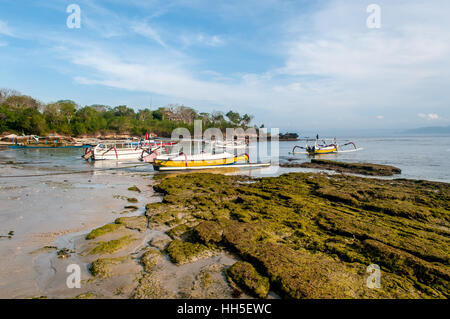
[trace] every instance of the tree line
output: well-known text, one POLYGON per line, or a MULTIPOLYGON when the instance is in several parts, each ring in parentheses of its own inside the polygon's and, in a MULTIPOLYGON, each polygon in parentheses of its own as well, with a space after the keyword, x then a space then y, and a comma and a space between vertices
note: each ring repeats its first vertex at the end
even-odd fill
POLYGON ((199 112, 192 108, 182 105, 169 105, 153 109, 143 108, 136 111, 132 108, 122 105, 113 107, 105 105, 99 105, 81 106, 71 100, 62 100, 50 103, 43 103, 30 96, 24 95, 14 90, 0 89, 0 132, 9 132, 19 134, 25 134, 44 135, 50 133, 55 133, 75 136, 109 134, 127 134, 140 137, 149 131, 161 136, 169 137, 174 129, 180 127, 188 128, 193 133, 194 120, 202 120, 204 129, 215 127, 224 131, 228 127, 240 127, 247 128, 252 120, 253 116, 232 111, 225 113, 216 111, 211 113, 199 112))

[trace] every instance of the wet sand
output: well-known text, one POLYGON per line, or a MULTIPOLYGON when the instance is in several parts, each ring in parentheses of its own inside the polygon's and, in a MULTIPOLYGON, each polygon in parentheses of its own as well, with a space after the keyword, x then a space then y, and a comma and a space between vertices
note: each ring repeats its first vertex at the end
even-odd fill
MULTIPOLYGON (((6 236, 0 238, 0 298, 25 298, 49 295, 49 287, 64 285, 67 275, 62 264, 55 262, 56 250, 42 248, 46 246, 55 246, 59 249, 66 248, 73 249, 76 241, 94 228, 106 223, 114 221, 117 217, 143 214, 145 204, 152 201, 153 192, 150 186, 151 178, 138 173, 117 170, 89 173, 34 177, 13 177, 0 179, 0 236, 6 236), (123 209, 129 204, 125 197, 134 197, 138 199, 138 210, 132 211, 123 209), (137 185, 143 193, 128 191, 128 187, 137 185), (11 230, 14 234, 7 238, 11 230)), ((0 176, 21 175, 52 172, 40 168, 26 167, 19 165, 0 165, 0 176)), ((53 297, 64 297, 65 293, 53 294, 53 297)), ((63 262, 74 262, 68 258, 63 262)), ((153 200, 160 200, 157 196, 153 200)))

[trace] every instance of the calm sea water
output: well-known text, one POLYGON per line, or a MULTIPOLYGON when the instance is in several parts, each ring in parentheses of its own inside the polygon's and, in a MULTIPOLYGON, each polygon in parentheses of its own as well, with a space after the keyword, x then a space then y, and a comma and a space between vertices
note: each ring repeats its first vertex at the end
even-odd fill
MULTIPOLYGON (((343 140, 354 141, 358 148, 362 146, 363 150, 356 152, 321 155, 319 158, 349 162, 366 162, 380 164, 392 165, 402 169, 402 174, 398 177, 416 179, 421 179, 450 182, 450 136, 430 137, 386 137, 364 138, 354 138, 338 139, 339 144, 343 140)), ((287 155, 298 142, 280 142, 280 161, 295 158, 301 160, 305 160, 309 158, 306 154, 292 155, 287 155)))
MULTIPOLYGON (((403 173, 398 177, 416 179, 423 179, 450 182, 450 136, 430 137, 405 137, 342 138, 337 137, 339 143, 350 140, 355 142, 358 147, 362 146, 363 150, 356 152, 321 155, 319 158, 351 162, 366 162, 391 165, 401 168, 403 173)), ((0 162, 11 161, 22 165, 28 169, 24 174, 29 174, 44 171, 60 171, 64 172, 116 168, 125 168, 126 170, 152 172, 151 165, 130 167, 140 163, 105 161, 100 161, 95 163, 87 162, 81 159, 82 149, 38 149, 18 150, 8 149, 0 151, 0 162)), ((289 155, 295 145, 300 145, 302 142, 279 142, 279 161, 284 162, 292 159, 302 162, 310 159, 309 155, 303 154, 289 155)), ((271 154, 258 159, 262 161, 275 160, 271 154)), ((279 173, 290 171, 289 169, 280 169, 279 173)), ((267 148, 270 153, 271 146, 269 142, 267 148)), ((258 160, 252 157, 252 162, 258 160)))

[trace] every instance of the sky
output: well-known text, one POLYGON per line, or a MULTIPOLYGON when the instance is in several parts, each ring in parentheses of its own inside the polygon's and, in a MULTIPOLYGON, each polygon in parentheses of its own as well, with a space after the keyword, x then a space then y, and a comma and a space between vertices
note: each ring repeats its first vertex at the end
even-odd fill
POLYGON ((82 105, 103 104, 112 106, 127 105, 136 109, 148 107, 152 109, 169 104, 183 104, 204 112, 232 110, 255 115, 253 124, 279 128, 283 131, 322 130, 378 130, 450 125, 450 1, 446 0, 295 0, 127 0, 49 0, 43 1, 21 0, 0 0, 0 87, 14 89, 45 102, 71 99, 82 105), (74 3, 81 9, 80 28, 69 28, 67 7, 74 3), (366 9, 374 3, 380 8, 379 28, 368 28, 367 20, 373 12, 366 9))

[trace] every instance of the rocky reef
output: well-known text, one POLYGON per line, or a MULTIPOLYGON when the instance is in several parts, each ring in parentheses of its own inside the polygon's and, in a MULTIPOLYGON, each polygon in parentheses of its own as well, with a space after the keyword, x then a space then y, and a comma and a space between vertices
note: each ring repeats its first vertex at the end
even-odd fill
POLYGON ((135 261, 133 271, 135 285, 128 289, 131 298, 231 298, 243 295, 264 298, 277 296, 287 298, 450 298, 450 253, 450 185, 445 183, 401 179, 387 180, 320 173, 290 173, 275 177, 251 179, 247 176, 200 173, 191 174, 158 175, 154 190, 164 195, 162 202, 147 204, 145 216, 124 217, 92 231, 87 237, 87 255, 93 258, 89 268, 95 280, 106 280, 117 274, 123 274, 126 264, 135 261), (367 284, 370 275, 368 265, 377 264, 381 271, 381 288, 374 288, 367 284), (147 227, 158 234, 145 242, 147 227))
POLYGON ((226 274, 234 283, 258 297, 264 297, 269 288, 286 298, 449 298, 449 264, 450 186, 444 183, 408 180, 381 180, 347 176, 306 173, 291 173, 277 177, 256 179, 254 183, 244 183, 248 177, 196 173, 165 178, 153 188, 164 195, 164 202, 147 205, 147 216, 151 224, 173 229, 182 228, 186 238, 173 240, 166 250, 175 263, 185 263, 207 255, 207 251, 223 249, 231 252, 244 261, 228 269, 226 274), (367 268, 371 263, 381 266, 381 289, 372 289, 367 286, 367 268))
POLYGON ((319 159, 311 159, 311 161, 302 163, 288 163, 280 164, 280 167, 298 167, 331 170, 338 172, 345 173, 351 173, 372 176, 392 176, 395 174, 401 174, 401 169, 393 166, 387 165, 376 164, 366 163, 350 163, 319 159))

